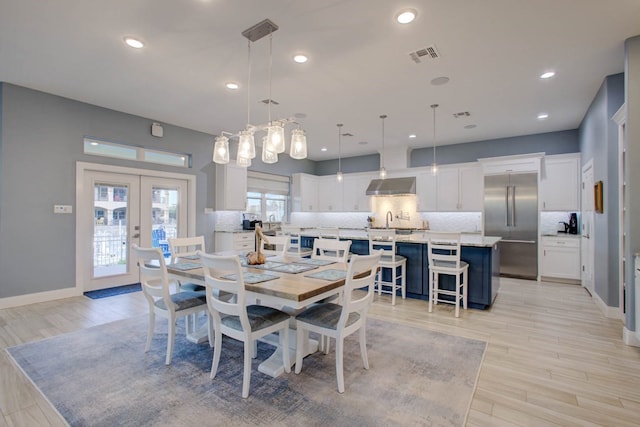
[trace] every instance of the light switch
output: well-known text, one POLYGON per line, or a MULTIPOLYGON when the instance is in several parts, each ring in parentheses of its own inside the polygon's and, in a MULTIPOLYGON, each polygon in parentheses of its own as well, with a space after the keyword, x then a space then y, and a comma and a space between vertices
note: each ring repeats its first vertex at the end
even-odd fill
POLYGON ((59 214, 68 214, 72 213, 72 206, 70 205, 54 205, 54 213, 59 214))

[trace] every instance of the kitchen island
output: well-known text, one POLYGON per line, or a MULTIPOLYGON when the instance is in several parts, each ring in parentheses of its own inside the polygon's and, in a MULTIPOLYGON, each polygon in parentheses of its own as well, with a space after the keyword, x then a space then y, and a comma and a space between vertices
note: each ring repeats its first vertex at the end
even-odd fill
MULTIPOLYGON (((473 308, 486 309, 493 303, 499 287, 499 279, 500 253, 498 243, 501 237, 484 236, 480 234, 467 234, 463 233, 461 237, 461 259, 469 263, 468 282, 468 305, 473 308)), ((429 295, 428 282, 429 269, 428 264, 428 242, 423 233, 414 232, 410 234, 398 234, 397 241, 397 254, 407 257, 407 297, 427 300, 429 295)), ((368 254, 369 246, 366 229, 340 229, 340 240, 352 240, 351 252, 357 254, 368 254)), ((301 246, 313 247, 313 240, 317 235, 313 228, 302 230, 301 246)), ((454 276, 443 276, 439 279, 441 284, 448 288, 454 289, 454 276)))

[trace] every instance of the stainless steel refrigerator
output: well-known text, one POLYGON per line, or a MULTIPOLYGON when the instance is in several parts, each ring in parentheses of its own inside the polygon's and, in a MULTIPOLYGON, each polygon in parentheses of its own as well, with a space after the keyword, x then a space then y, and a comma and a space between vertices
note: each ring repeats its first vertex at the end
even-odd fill
POLYGON ((501 175, 485 175, 484 204, 484 235, 503 237, 499 243, 500 251, 500 275, 504 276, 529 279, 537 279, 538 271, 538 208, 537 173, 514 173, 501 175))

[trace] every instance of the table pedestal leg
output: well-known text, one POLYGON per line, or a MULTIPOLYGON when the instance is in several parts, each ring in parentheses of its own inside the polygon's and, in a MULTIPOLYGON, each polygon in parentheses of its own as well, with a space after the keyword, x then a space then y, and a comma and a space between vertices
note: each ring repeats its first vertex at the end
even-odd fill
MULTIPOLYGON (((261 372, 274 378, 278 377, 284 373, 283 360, 281 348, 277 347, 276 351, 266 360, 259 365, 258 370, 261 372)), ((289 329, 289 349, 291 366, 295 365, 296 353, 296 329, 289 329)), ((304 356, 308 355, 318 351, 318 341, 309 338, 306 343, 302 343, 305 347, 304 356)), ((270 334, 260 340, 275 346, 279 345, 279 339, 277 334, 270 334)))

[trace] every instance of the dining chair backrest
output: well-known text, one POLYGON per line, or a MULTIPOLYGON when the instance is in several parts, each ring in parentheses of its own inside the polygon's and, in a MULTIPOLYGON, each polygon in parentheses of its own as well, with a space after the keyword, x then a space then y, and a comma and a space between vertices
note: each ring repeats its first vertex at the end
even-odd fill
POLYGON ((140 280, 143 292, 146 298, 151 302, 163 298, 167 307, 173 307, 170 297, 169 282, 164 256, 160 248, 142 248, 133 243, 132 249, 137 259, 140 273, 140 280))
POLYGON ((181 257, 194 256, 199 251, 205 252, 205 243, 204 236, 196 236, 194 237, 170 238, 168 241, 170 247, 171 257, 171 263, 178 263, 181 257))
POLYGON ((350 314, 355 312, 359 313, 366 314, 372 302, 376 275, 382 252, 383 251, 379 250, 369 255, 352 255, 351 259, 348 265, 342 299, 343 308, 338 323, 338 328, 343 328, 347 322, 350 314), (363 295, 352 292, 357 289, 361 290, 365 288, 368 290, 363 295), (356 278, 357 274, 367 272, 364 276, 356 278))
POLYGON ((272 255, 280 255, 284 256, 288 253, 290 246, 290 236, 284 235, 278 235, 274 236, 264 236, 261 240, 261 252, 267 256, 272 255))
POLYGON ((199 255, 203 266, 206 287, 207 303, 211 312, 217 316, 224 315, 239 316, 241 325, 244 331, 251 331, 245 305, 246 297, 242 267, 238 255, 224 256, 208 254, 199 251, 199 255), (229 298, 229 294, 235 295, 235 298, 229 298))
POLYGON ((325 239, 334 239, 338 240, 339 238, 339 228, 335 227, 322 227, 315 230, 318 236, 318 238, 325 239))
POLYGON ((437 263, 439 267, 446 266, 450 266, 457 269, 460 268, 461 240, 461 234, 456 232, 427 232, 426 235, 428 242, 428 255, 429 267, 434 268, 437 263))
POLYGON ((311 251, 302 247, 301 245, 302 241, 301 236, 301 228, 296 226, 286 225, 281 225, 281 234, 289 236, 290 241, 289 246, 289 252, 294 255, 301 257, 310 255, 311 251))
POLYGON ((316 238, 314 240, 313 251, 310 258, 316 259, 333 261, 346 265, 349 258, 349 252, 352 242, 351 240, 343 240, 316 238))
POLYGON ((369 254, 373 253, 377 250, 383 249, 383 258, 392 262, 395 262, 396 254, 396 238, 397 240, 396 230, 392 229, 371 229, 368 231, 369 247, 369 254))

